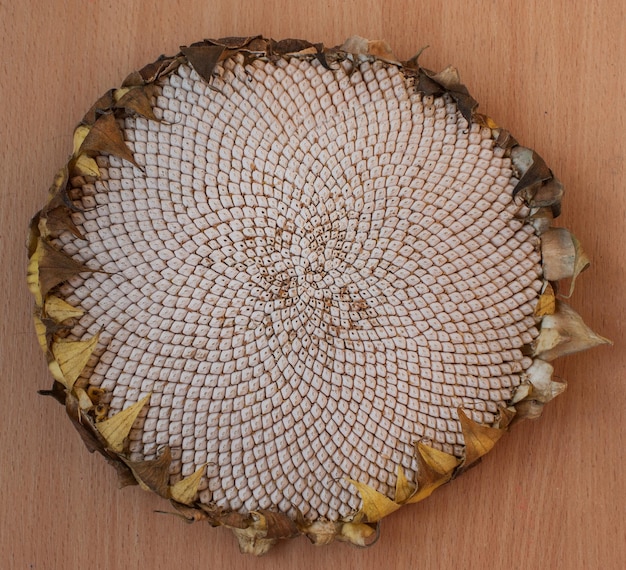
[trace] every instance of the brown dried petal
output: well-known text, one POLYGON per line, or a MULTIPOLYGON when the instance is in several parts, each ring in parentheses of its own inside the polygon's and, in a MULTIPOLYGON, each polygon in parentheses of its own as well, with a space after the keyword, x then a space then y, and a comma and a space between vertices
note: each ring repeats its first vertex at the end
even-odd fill
POLYGON ((113 155, 122 158, 127 161, 136 166, 137 164, 132 153, 126 144, 123 134, 113 113, 108 113, 99 117, 93 125, 79 149, 79 153, 88 155, 93 157, 104 153, 113 155))
POLYGON ((180 49, 193 68, 204 81, 211 84, 212 74, 225 48, 223 46, 207 45, 200 45, 198 46, 183 47, 180 49))
POLYGON ((169 446, 165 446, 158 457, 153 460, 136 461, 136 462, 124 459, 124 462, 128 465, 140 486, 146 490, 151 490, 165 498, 169 498, 169 468, 172 461, 171 451, 169 446))

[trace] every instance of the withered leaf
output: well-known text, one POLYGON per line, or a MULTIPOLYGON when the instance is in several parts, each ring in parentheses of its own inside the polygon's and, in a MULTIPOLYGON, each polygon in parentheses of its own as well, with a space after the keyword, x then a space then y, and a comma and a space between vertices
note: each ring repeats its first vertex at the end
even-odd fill
POLYGON ((396 491, 395 489, 394 501, 395 503, 402 504, 409 500, 416 490, 416 486, 408 481, 404 472, 404 471, 400 465, 398 465, 397 472, 396 491))
POLYGON ((134 87, 146 85, 145 84, 144 80, 139 71, 133 71, 126 77, 122 83, 122 88, 130 87, 134 87))
POLYGON ((154 90, 154 85, 146 85, 148 86, 130 88, 117 102, 115 105, 116 108, 122 108, 128 111, 130 111, 150 120, 158 120, 154 114, 151 100, 154 90))
POLYGON ((74 159, 71 163, 72 176, 90 176, 96 178, 100 178, 100 171, 96 160, 86 155, 82 154, 74 158, 74 159))
POLYGON ((581 317, 568 305, 561 301, 556 301, 556 308, 553 314, 544 316, 542 320, 540 333, 535 342, 535 348, 534 355, 545 361, 550 361, 563 356, 604 344, 610 344, 609 340, 597 334, 586 325, 581 317))
POLYGON ((82 272, 91 272, 92 270, 65 254, 57 250, 44 240, 40 238, 35 251, 29 260, 27 278, 28 287, 35 297, 37 306, 42 306, 43 300, 53 287, 82 272))
POLYGON ((73 306, 61 299, 55 296, 48 296, 46 300, 45 299, 44 310, 46 315, 58 323, 61 323, 68 319, 81 317, 85 312, 81 309, 73 306))
POLYGON ((79 239, 84 239, 84 237, 74 222, 71 216, 71 211, 66 205, 61 205, 51 209, 47 209, 42 213, 47 233, 52 236, 55 237, 67 230, 79 239))
POLYGON ((224 513, 215 517, 215 521, 219 524, 231 528, 246 529, 254 522, 249 514, 244 514, 236 512, 227 512, 229 513, 224 513))
MULTIPOLYGON (((527 203, 532 203, 537 192, 544 182, 551 180, 554 175, 545 162, 535 151, 531 151, 531 163, 525 170, 513 191, 513 198, 520 194, 527 203)), ((527 149, 521 149, 519 146, 521 152, 527 149)))
POLYGON ((103 421, 96 423, 96 427, 99 432, 106 441, 108 446, 115 452, 120 453, 124 450, 125 441, 130 432, 135 421, 142 409, 149 400, 151 395, 149 394, 142 399, 111 417, 103 421))
POLYGON ((418 442, 415 447, 416 451, 415 456, 418 463, 417 484, 417 492, 408 499, 406 503, 416 503, 430 496, 434 490, 446 483, 452 478, 455 470, 459 464, 459 460, 454 456, 426 445, 422 442, 418 442))
POLYGON ((468 467, 473 463, 490 451, 505 432, 505 430, 492 427, 480 424, 469 418, 460 407, 458 411, 459 418, 465 443, 465 460, 463 466, 464 469, 468 467))
POLYGON ((106 113, 111 109, 114 104, 114 100, 113 95, 114 89, 110 89, 95 102, 87 113, 86 113, 81 122, 85 125, 89 126, 93 125, 101 114, 106 113))
POLYGON ((390 499, 378 491, 367 485, 351 479, 347 479, 358 491, 362 500, 361 508, 352 522, 359 523, 364 522, 369 523, 373 523, 378 521, 399 509, 400 505, 390 499))
POLYGON ((182 517, 186 522, 191 523, 206 520, 209 518, 209 515, 200 508, 192 507, 185 504, 179 503, 171 498, 170 502, 174 508, 179 512, 170 514, 178 514, 178 516, 182 517))
POLYGON ((74 341, 62 339, 53 342, 51 348, 51 352, 63 375, 63 379, 56 378, 60 381, 70 390, 72 389, 76 380, 86 365, 94 351, 98 341, 99 335, 96 334, 90 339, 83 341, 74 341))
MULTIPOLYGON (((165 498, 169 498, 169 470, 172 460, 171 451, 169 446, 165 446, 158 457, 154 460, 132 461, 124 459, 125 463, 131 470, 140 486, 145 490, 151 490, 165 498)), ((97 424, 98 428, 102 424, 97 424)))
POLYGON ((260 526, 266 530, 264 538, 271 539, 276 539, 291 538, 301 534, 294 521, 285 515, 284 514, 267 510, 252 511, 251 514, 263 517, 260 526))
POLYGON ((191 475, 182 479, 172 486, 170 488, 170 497, 177 502, 183 504, 192 504, 198 493, 199 485, 206 468, 206 464, 200 467, 191 475))
POLYGON ((228 37, 216 39, 209 39, 205 41, 208 43, 216 46, 220 46, 232 50, 240 50, 244 48, 249 47, 249 44, 255 40, 260 38, 262 36, 250 36, 246 37, 228 37))
POLYGON ((87 415, 81 411, 77 398, 67 391, 65 402, 66 412, 90 453, 97 451, 104 453, 105 443, 101 436, 94 427, 87 415))
POLYGON ((181 47, 181 51, 187 59, 198 75, 208 83, 211 82, 213 72, 225 48, 224 46, 214 45, 196 45, 198 46, 181 47))
POLYGON ((113 155, 121 158, 137 166, 138 166, 132 153, 126 144, 120 127, 113 113, 107 113, 98 118, 89 131, 79 149, 79 154, 85 154, 93 157, 104 153, 113 155))
POLYGON ((554 314, 556 305, 556 300, 554 290, 551 284, 547 282, 546 288, 540 296, 535 307, 534 314, 537 317, 554 314))
POLYGON ((456 68, 448 67, 438 74, 425 69, 420 69, 418 75, 417 90, 426 95, 440 95, 447 92, 455 101, 459 110, 468 123, 472 121, 473 114, 478 105, 477 101, 470 95, 466 86, 461 83, 456 68))
POLYGON ((54 398, 56 401, 65 406, 66 400, 66 391, 65 386, 61 383, 55 380, 51 389, 47 390, 39 390, 38 392, 40 395, 47 396, 54 398))
POLYGON ((153 83, 160 77, 169 73, 174 70, 180 65, 181 61, 180 57, 167 57, 162 55, 154 62, 145 66, 139 70, 137 72, 142 79, 144 83, 153 83))
POLYGON ((380 535, 380 525, 371 526, 370 524, 362 523, 356 523, 348 522, 342 524, 340 534, 336 537, 340 541, 348 542, 359 547, 365 547, 373 545, 378 539, 380 535))
POLYGON ((283 55, 297 53, 309 48, 314 47, 314 44, 309 41, 289 38, 278 41, 270 40, 268 50, 272 54, 279 55, 283 55))

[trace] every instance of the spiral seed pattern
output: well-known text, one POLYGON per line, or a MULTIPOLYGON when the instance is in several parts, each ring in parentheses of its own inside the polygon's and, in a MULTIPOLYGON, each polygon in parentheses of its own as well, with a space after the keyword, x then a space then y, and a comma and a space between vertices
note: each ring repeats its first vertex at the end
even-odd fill
POLYGON ((123 131, 139 168, 112 156, 98 156, 101 180, 74 179, 72 196, 84 210, 74 218, 86 240, 59 238, 63 250, 100 271, 74 278, 61 289, 67 301, 87 311, 71 331, 72 338, 85 339, 100 331, 99 346, 84 376, 108 393, 111 415, 152 394, 130 434, 133 459, 152 459, 166 443, 172 449, 172 483, 208 464, 200 495, 201 501, 240 511, 274 507, 291 514, 296 506, 308 519, 346 517, 359 508, 360 498, 345 478, 361 481, 392 497, 399 464, 411 480, 415 478, 414 442, 421 441, 462 457, 464 444, 456 409, 463 407, 476 421, 491 424, 532 362, 520 350, 537 335, 532 311, 540 288, 540 261, 533 230, 521 221, 522 207, 512 199, 514 180, 510 162, 494 144, 491 130, 465 122, 450 97, 421 97, 397 67, 378 62, 327 70, 314 60, 294 58, 248 64, 239 56, 220 63, 211 87, 185 65, 161 81, 154 111, 160 121, 126 118, 123 131))

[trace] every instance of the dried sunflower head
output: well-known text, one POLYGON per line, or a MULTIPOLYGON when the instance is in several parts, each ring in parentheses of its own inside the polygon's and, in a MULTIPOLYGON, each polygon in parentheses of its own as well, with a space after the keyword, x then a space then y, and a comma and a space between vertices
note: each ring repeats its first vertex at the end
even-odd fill
POLYGON ((305 534, 318 544, 342 539, 362 546, 375 539, 378 521, 405 504, 421 501, 490 450, 514 417, 534 417, 565 385, 552 381, 551 359, 603 342, 554 293, 558 281, 575 278, 589 262, 569 231, 550 227, 561 206, 562 187, 542 160, 481 114, 453 68, 435 75, 412 61, 399 63, 385 43, 353 38, 334 50, 304 41, 247 38, 201 42, 143 68, 98 101, 75 130, 75 151, 54 182, 47 205, 32 219, 28 283, 36 299, 36 330, 56 383, 51 392, 63 402, 90 449, 99 451, 116 464, 122 477, 167 497, 186 518, 232 527, 244 551, 263 553, 278 539, 305 534))

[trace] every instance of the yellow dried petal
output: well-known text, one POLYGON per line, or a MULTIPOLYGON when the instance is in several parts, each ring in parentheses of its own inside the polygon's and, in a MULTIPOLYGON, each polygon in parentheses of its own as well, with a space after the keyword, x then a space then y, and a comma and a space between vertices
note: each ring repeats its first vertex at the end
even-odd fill
POLYGON ((96 161, 92 158, 87 156, 88 155, 81 154, 76 160, 73 166, 73 174, 85 176, 100 177, 100 171, 96 161))
POLYGON ((80 409, 86 411, 93 407, 93 403, 84 389, 80 388, 74 388, 74 392, 77 398, 80 409))
POLYGON ((411 496, 407 503, 415 503, 425 499, 431 495, 434 490, 446 483, 451 479, 454 471, 460 463, 458 459, 454 456, 426 445, 419 441, 416 446, 416 458, 418 462, 417 486, 417 490, 415 494, 411 496))
POLYGON ((47 332, 47 328, 39 316, 35 315, 34 318, 34 324, 38 342, 44 353, 48 352, 47 332))
POLYGON ((55 249, 43 239, 39 238, 36 242, 36 246, 29 260, 27 272, 27 286, 35 298, 36 307, 41 308, 45 297, 52 288, 79 273, 93 271, 65 254, 55 249))
POLYGON ((80 125, 74 130, 73 143, 73 153, 75 157, 80 149, 85 139, 89 133, 91 127, 84 125, 80 125))
POLYGON ((341 541, 349 542, 357 546, 361 546, 362 547, 367 545, 367 540, 376 533, 376 529, 367 524, 361 523, 344 523, 341 527, 340 534, 337 535, 337 539, 341 541))
POLYGON ((464 439, 465 443, 465 459, 464 466, 467 467, 486 454, 490 451, 505 432, 505 430, 491 427, 477 423, 468 417, 460 407, 458 413, 464 439))
POLYGON ((415 485, 409 482, 405 475, 403 468, 399 464, 397 471, 397 475, 396 488, 394 500, 395 503, 402 504, 409 500, 411 496, 415 493, 416 489, 415 485))
POLYGON ((71 390, 76 380, 86 365, 94 351, 98 341, 99 335, 93 337, 85 341, 70 341, 63 339, 55 341, 51 347, 51 352, 63 375, 63 380, 60 380, 67 389, 71 390))
POLYGON ((149 394, 137 402, 106 420, 96 423, 96 427, 111 449, 119 453, 123 451, 125 438, 126 440, 135 421, 142 409, 149 400, 151 395, 149 394))
POLYGON ((54 320, 58 323, 61 323, 66 320, 72 318, 80 318, 85 312, 81 309, 73 306, 61 299, 55 296, 49 296, 45 302, 45 314, 54 320))
POLYGON ((357 490, 361 496, 362 502, 360 510, 355 517, 353 522, 366 522, 371 523, 376 522, 399 509, 401 506, 384 495, 367 485, 351 479, 347 479, 357 490))
POLYGON ((191 475, 177 482, 177 483, 170 487, 170 497, 179 503, 188 504, 192 504, 196 497, 201 480, 206 468, 206 464, 200 467, 191 475))
POLYGON ((540 317, 546 315, 550 315, 554 313, 556 305, 556 300, 553 288, 551 284, 548 282, 544 291, 540 296, 536 305, 534 313, 535 317, 540 317))

